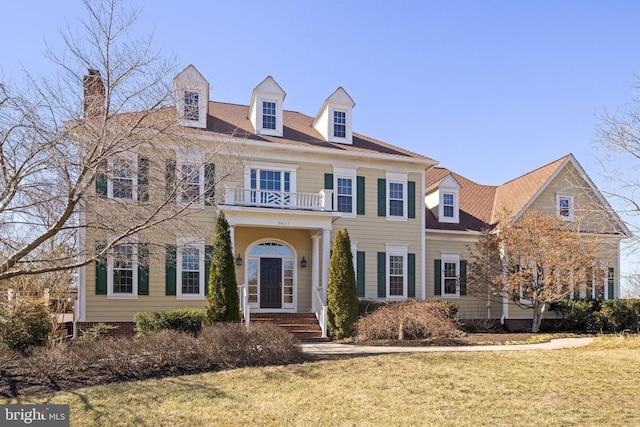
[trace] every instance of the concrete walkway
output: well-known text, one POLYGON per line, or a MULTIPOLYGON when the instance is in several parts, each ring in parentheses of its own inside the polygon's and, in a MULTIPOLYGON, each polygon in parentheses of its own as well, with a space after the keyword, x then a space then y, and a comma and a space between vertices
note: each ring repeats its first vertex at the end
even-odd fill
POLYGON ((421 346, 417 347, 397 346, 363 346, 348 344, 326 343, 302 343, 302 349, 305 354, 314 355, 364 355, 398 353, 433 352, 471 352, 494 351, 513 351, 536 350, 551 350, 571 348, 584 346, 590 344, 595 339, 592 337, 582 337, 578 338, 562 338, 554 339, 549 342, 533 344, 495 345, 459 346, 421 346))

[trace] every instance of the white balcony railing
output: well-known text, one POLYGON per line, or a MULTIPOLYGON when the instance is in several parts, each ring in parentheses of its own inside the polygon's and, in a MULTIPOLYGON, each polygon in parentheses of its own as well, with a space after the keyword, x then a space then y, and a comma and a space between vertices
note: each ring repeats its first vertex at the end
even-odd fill
POLYGON ((228 205, 264 207, 298 210, 332 211, 332 198, 333 190, 322 190, 318 193, 296 193, 277 191, 260 190, 241 188, 237 188, 233 185, 226 185, 225 204, 228 205))

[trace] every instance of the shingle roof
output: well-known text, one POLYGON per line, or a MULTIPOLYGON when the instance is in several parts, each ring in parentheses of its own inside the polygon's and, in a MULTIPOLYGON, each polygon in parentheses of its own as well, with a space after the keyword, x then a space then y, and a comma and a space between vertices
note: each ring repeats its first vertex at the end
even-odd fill
POLYGON ((256 135, 249 119, 249 106, 210 101, 209 106, 209 112, 206 129, 184 128, 184 132, 205 135, 245 138, 250 141, 261 141, 267 144, 280 144, 294 146, 325 148, 331 150, 369 154, 383 154, 423 160, 434 164, 438 162, 430 158, 393 145, 353 132, 353 145, 328 142, 324 141, 321 135, 312 125, 314 118, 298 112, 284 110, 283 115, 283 137, 263 135, 256 135))
POLYGON ((492 186, 480 185, 445 168, 437 167, 428 170, 425 177, 425 185, 427 193, 435 190, 439 184, 450 173, 461 185, 459 196, 460 220, 458 224, 440 223, 432 210, 427 210, 426 219, 427 229, 469 231, 481 231, 494 224, 497 220, 497 216, 506 209, 513 216, 519 213, 544 185, 567 159, 570 154, 499 186, 492 186))
POLYGON ((460 212, 458 224, 446 223, 440 223, 437 219, 435 215, 431 210, 427 210, 426 215, 426 225, 427 229, 451 230, 464 230, 481 231, 490 225, 490 221, 495 193, 497 187, 493 186, 480 185, 468 179, 445 168, 435 167, 428 170, 425 176, 427 192, 433 191, 446 176, 451 175, 457 180, 460 185, 459 200, 460 212))

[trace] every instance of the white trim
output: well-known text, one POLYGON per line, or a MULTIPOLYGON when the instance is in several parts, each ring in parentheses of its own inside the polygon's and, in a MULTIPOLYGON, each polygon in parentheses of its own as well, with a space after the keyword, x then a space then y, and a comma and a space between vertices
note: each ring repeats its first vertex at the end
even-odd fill
POLYGON ((556 193, 555 210, 556 216, 560 219, 564 221, 574 221, 574 214, 575 210, 574 199, 574 195, 565 193, 556 193), (561 215, 561 201, 564 199, 568 201, 568 216, 561 215))
POLYGON ((245 281, 249 284, 249 260, 258 260, 257 273, 257 302, 250 304, 252 311, 258 312, 262 311, 269 312, 297 312, 298 288, 298 265, 300 260, 298 254, 293 245, 281 239, 275 238, 263 238, 251 242, 246 248, 244 254, 245 263, 244 272, 245 281), (281 245, 291 251, 292 256, 267 256, 267 258, 278 258, 282 260, 281 269, 282 280, 281 285, 282 290, 281 299, 281 308, 260 308, 261 301, 260 290, 260 268, 259 261, 261 257, 254 255, 249 255, 252 249, 264 243, 273 243, 281 245), (284 261, 292 261, 293 267, 292 302, 287 304, 284 300, 285 295, 284 290, 284 261))
POLYGON ((393 171, 386 171, 386 216, 387 220, 402 221, 407 221, 408 215, 408 173, 401 173, 393 171), (403 215, 399 216, 391 215, 390 210, 390 204, 391 200, 390 193, 390 187, 392 183, 398 184, 402 184, 402 189, 403 215))
POLYGON ((439 199, 438 218, 439 222, 444 223, 459 223, 459 190, 446 188, 441 188, 439 191, 439 199), (445 216, 444 213, 445 204, 444 203, 444 196, 449 194, 452 195, 453 201, 452 207, 453 211, 453 216, 449 217, 445 216))
POLYGON ((203 153, 191 151, 185 152, 184 150, 178 149, 176 152, 176 161, 175 176, 176 184, 178 187, 176 193, 176 200, 178 204, 182 206, 190 204, 190 207, 204 207, 204 189, 205 185, 204 168, 204 157, 203 153), (195 202, 185 201, 182 198, 182 191, 180 187, 183 181, 182 170, 182 166, 190 166, 198 168, 199 188, 199 194, 198 198, 195 202))
POLYGON ((204 283, 205 273, 204 269, 205 259, 205 239, 201 237, 192 238, 188 237, 180 237, 177 239, 176 258, 176 299, 181 300, 203 300, 205 296, 204 292, 206 284, 204 283), (194 248, 199 250, 199 294, 182 294, 182 251, 186 248, 194 248))
POLYGON ((138 201, 138 155, 137 150, 133 152, 125 152, 108 157, 107 162, 107 198, 113 200, 125 203, 130 203, 138 201), (115 167, 114 162, 115 158, 119 159, 123 159, 130 162, 131 166, 132 196, 131 198, 117 198, 113 196, 113 183, 115 167))
POLYGON ((107 255, 107 299, 138 299, 138 240, 137 236, 132 236, 112 246, 107 255), (132 293, 116 293, 113 291, 114 283, 114 262, 113 249, 118 246, 132 246, 132 293))
POLYGON ((394 301, 405 300, 408 298, 408 245, 395 243, 393 244, 385 243, 385 255, 386 271, 385 275, 386 283, 386 299, 394 301), (403 275, 403 291, 402 295, 390 295, 390 276, 391 278, 390 259, 391 256, 398 256, 402 257, 403 269, 402 273, 403 275))
MULTIPOLYGON (((426 300, 426 234, 424 238, 421 239, 421 294, 420 300, 426 300)), ((422 206, 419 210, 421 217, 421 224, 422 230, 426 230, 426 205, 423 203, 417 203, 422 206)), ((421 183, 425 183, 425 170, 421 174, 421 183)), ((424 184, 422 184, 422 191, 424 191, 424 184)))
POLYGON ((333 170, 333 186, 334 190, 333 193, 334 211, 341 213, 343 217, 355 217, 357 210, 357 175, 356 168, 334 167, 333 170), (352 192, 351 196, 352 200, 352 208, 351 212, 342 212, 338 211, 338 178, 343 179, 347 179, 351 180, 352 186, 352 192))
POLYGON ((441 265, 441 270, 440 274, 441 282, 440 284, 441 288, 441 298, 460 298, 460 253, 442 253, 442 251, 440 255, 441 265), (456 290, 455 294, 448 293, 450 294, 445 293, 445 263, 455 263, 456 275, 456 290))

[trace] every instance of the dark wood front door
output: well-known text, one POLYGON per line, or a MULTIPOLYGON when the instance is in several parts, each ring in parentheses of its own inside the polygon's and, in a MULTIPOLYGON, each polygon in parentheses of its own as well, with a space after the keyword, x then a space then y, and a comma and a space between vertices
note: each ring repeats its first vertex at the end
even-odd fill
POLYGON ((282 308, 282 260, 279 258, 260 258, 260 308, 282 308))

